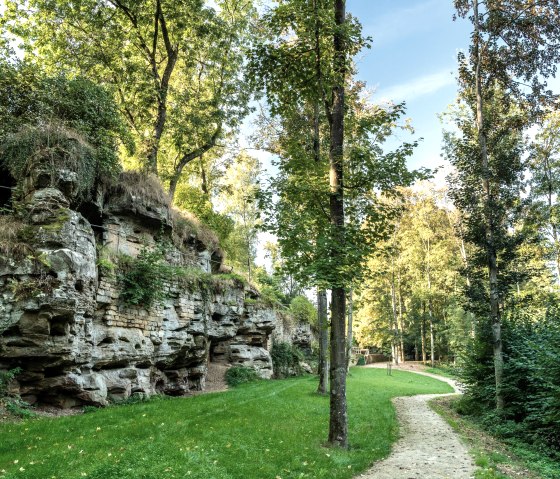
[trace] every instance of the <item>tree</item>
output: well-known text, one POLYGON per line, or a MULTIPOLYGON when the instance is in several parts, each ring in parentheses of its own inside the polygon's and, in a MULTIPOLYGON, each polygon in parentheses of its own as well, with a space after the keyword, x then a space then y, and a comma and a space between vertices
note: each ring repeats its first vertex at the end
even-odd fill
POLYGON ((555 73, 560 53, 560 7, 555 0, 531 3, 520 0, 454 0, 459 17, 469 17, 473 25, 469 55, 460 54, 459 80, 464 101, 473 114, 465 123, 460 119, 458 125, 464 136, 462 160, 454 161, 458 171, 457 178, 465 187, 460 195, 455 196, 457 205, 462 209, 478 210, 477 219, 481 225, 470 224, 478 233, 471 238, 485 250, 488 275, 489 318, 492 325, 494 366, 496 389, 496 408, 503 411, 504 405, 502 390, 503 364, 500 303, 500 272, 498 264, 498 251, 505 247, 501 234, 507 223, 506 203, 511 206, 510 202, 520 178, 519 141, 520 132, 548 95, 541 79, 555 73), (516 115, 510 98, 518 98, 518 105, 529 115, 516 115), (470 207, 461 197, 469 194, 470 207), (511 126, 510 135, 503 130, 511 126))
POLYGON ((222 213, 233 219, 235 225, 233 230, 224 242, 224 246, 229 255, 228 259, 237 267, 246 272, 251 281, 256 251, 257 231, 260 223, 258 206, 256 200, 260 187, 259 183, 260 167, 258 160, 250 156, 245 152, 241 152, 234 160, 232 165, 228 168, 226 172, 223 190, 218 201, 223 205, 222 213))
POLYGON ((550 243, 549 247, 552 253, 555 263, 557 284, 560 285, 560 221, 558 199, 560 192, 560 112, 554 111, 547 115, 541 129, 535 138, 530 151, 529 168, 531 175, 531 192, 534 203, 535 215, 543 233, 548 238, 550 243))
POLYGON ((216 9, 205 7, 203 0, 188 0, 183 2, 110 0, 106 2, 91 0, 76 2, 33 0, 27 2, 10 0, 4 15, 4 26, 23 40, 27 58, 48 71, 64 70, 99 81, 113 90, 122 113, 134 135, 139 160, 146 170, 159 175, 162 180, 169 182, 169 194, 173 197, 184 167, 219 144, 219 140, 235 129, 248 110, 248 89, 241 75, 244 53, 249 40, 248 27, 254 13, 252 2, 244 0, 218 0, 216 9))
POLYGON ((271 180, 268 190, 261 199, 268 212, 265 222, 270 230, 275 233, 287 267, 303 283, 331 290, 331 352, 330 381, 331 407, 329 444, 347 447, 347 421, 345 399, 346 357, 346 290, 359 280, 365 259, 373 242, 383 234, 383 225, 387 212, 378 207, 376 195, 371 192, 376 188, 384 191, 415 178, 405 169, 405 159, 414 145, 405 144, 394 152, 386 153, 381 145, 390 134, 403 109, 402 105, 384 108, 371 105, 363 96, 363 84, 351 81, 352 66, 351 58, 367 41, 361 37, 359 23, 345 14, 345 2, 291 0, 282 3, 265 18, 269 30, 275 36, 257 47, 253 64, 255 75, 265 89, 272 119, 265 122, 265 134, 261 135, 267 149, 281 157, 278 162, 279 174, 271 180))

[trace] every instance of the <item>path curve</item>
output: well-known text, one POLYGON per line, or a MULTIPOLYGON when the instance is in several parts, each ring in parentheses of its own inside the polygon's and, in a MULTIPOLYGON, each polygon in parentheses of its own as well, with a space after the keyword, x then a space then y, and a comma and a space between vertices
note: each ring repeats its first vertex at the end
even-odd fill
MULTIPOLYGON (((395 445, 389 457, 376 463, 366 472, 355 477, 365 479, 470 479, 474 477, 475 466, 466 446, 460 441, 458 436, 444 420, 428 406, 427 402, 433 398, 452 395, 450 394, 432 394, 392 398, 400 426, 400 438, 395 445)), ((461 392, 455 381, 437 375, 415 371, 409 371, 414 373, 432 377, 450 384, 454 389, 456 394, 461 392)))

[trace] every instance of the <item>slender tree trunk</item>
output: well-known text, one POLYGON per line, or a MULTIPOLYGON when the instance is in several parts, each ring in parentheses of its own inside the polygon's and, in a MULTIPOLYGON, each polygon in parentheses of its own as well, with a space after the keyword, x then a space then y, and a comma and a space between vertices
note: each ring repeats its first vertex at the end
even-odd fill
POLYGON ((423 303, 423 311, 421 323, 421 341, 422 357, 422 361, 424 364, 427 362, 426 347, 426 328, 425 313, 426 315, 425 308, 425 303, 423 303))
POLYGON ((347 372, 349 369, 351 364, 353 339, 353 291, 351 288, 348 294, 348 301, 347 334, 347 372))
MULTIPOLYGON (((334 12, 336 28, 333 36, 334 44, 334 70, 337 76, 337 80, 332 90, 332 115, 330 129, 330 218, 335 240, 337 244, 333 244, 332 253, 332 260, 335 264, 344 262, 344 214, 343 191, 343 161, 344 127, 345 89, 344 85, 346 76, 346 49, 343 30, 345 23, 345 0, 334 0, 334 12)), ((346 336, 345 331, 346 321, 346 293, 344 287, 336 285, 331 291, 331 355, 330 378, 330 415, 328 443, 332 445, 347 448, 348 444, 348 427, 346 393, 346 336)))
POLYGON ((201 178, 201 187, 202 191, 205 195, 209 195, 209 190, 207 178, 206 171, 203 159, 203 155, 201 155, 199 159, 199 163, 201 178))
POLYGON ((399 350, 398 346, 399 342, 399 336, 398 321, 396 299, 395 284, 394 265, 394 261, 392 260, 391 284, 391 295, 392 317, 392 328, 393 362, 395 364, 399 364, 399 350))
POLYGON ((485 196, 486 232, 486 248, 489 284, 490 314, 493 336, 493 349, 496 391, 496 409, 501 412, 504 408, 504 398, 502 390, 503 384, 503 360, 501 326, 501 317, 499 305, 498 274, 497 258, 494 235, 493 207, 492 194, 490 186, 490 173, 487 146, 487 141, 484 126, 484 118, 481 73, 482 64, 481 45, 481 36, 479 22, 478 0, 473 0, 475 28, 474 37, 474 52, 476 59, 475 79, 477 124, 478 136, 483 175, 482 183, 485 196))
POLYGON ((328 330, 327 307, 327 298, 325 290, 318 290, 317 298, 318 306, 319 345, 319 363, 318 367, 319 381, 317 392, 322 395, 327 395, 328 377, 329 372, 328 363, 328 330))
POLYGON ((547 191, 548 207, 548 217, 549 223, 551 227, 553 240, 555 261, 556 265, 556 281, 558 286, 560 286, 560 247, 558 229, 555 222, 552 217, 553 207, 553 196, 554 194, 551 174, 551 170, 549 166, 548 158, 545 158, 545 165, 547 182, 547 186, 548 192, 547 191))
POLYGON ((399 319, 399 323, 398 325, 400 333, 399 335, 400 339, 400 358, 401 364, 405 362, 404 336, 404 309, 402 295, 400 271, 398 277, 398 293, 399 313, 398 317, 399 319))
POLYGON ((430 331, 430 349, 431 367, 435 367, 435 335, 433 321, 431 315, 431 310, 430 313, 430 319, 429 323, 430 331))

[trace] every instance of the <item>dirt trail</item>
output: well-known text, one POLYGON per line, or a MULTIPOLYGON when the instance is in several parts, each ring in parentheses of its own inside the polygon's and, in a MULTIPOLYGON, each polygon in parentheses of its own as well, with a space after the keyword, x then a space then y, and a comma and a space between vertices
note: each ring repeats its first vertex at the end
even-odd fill
MULTIPOLYGON (((427 403, 430 399, 447 395, 440 395, 434 394, 394 398, 393 402, 400 425, 400 437, 389 457, 373 465, 371 469, 356 478, 369 479, 469 479, 474 477, 475 465, 466 447, 460 441, 457 435, 447 423, 429 407, 427 403)), ((438 379, 448 383, 459 393, 459 390, 455 381, 435 375, 421 372, 414 368, 405 368, 409 371, 438 379)), ((376 367, 385 367, 384 363, 376 367)))

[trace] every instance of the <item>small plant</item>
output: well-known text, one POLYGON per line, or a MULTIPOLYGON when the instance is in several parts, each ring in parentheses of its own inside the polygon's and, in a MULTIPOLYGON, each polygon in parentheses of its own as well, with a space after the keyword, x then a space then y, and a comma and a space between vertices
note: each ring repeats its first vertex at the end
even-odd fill
POLYGON ((227 384, 231 387, 239 386, 238 385, 255 381, 260 379, 257 373, 254 369, 242 366, 233 366, 227 370, 225 377, 227 384))
POLYGON ((361 355, 359 355, 357 361, 356 365, 359 366, 365 366, 366 364, 365 356, 361 355))
POLYGON ((99 259, 98 257, 97 265, 99 269, 99 272, 101 276, 113 276, 116 266, 112 261, 106 258, 100 257, 99 259))
POLYGON ((136 258, 120 258, 119 267, 122 272, 119 277, 119 281, 121 286, 121 298, 126 304, 133 305, 141 305, 148 308, 157 303, 161 302, 165 296, 165 278, 170 269, 165 262, 165 253, 163 247, 159 245, 154 248, 144 247, 136 258))
POLYGON ((6 371, 0 371, 0 399, 7 397, 9 386, 10 384, 17 375, 21 372, 21 368, 16 368, 6 371))
POLYGON ((31 277, 23 281, 19 281, 12 279, 10 283, 10 288, 16 300, 20 301, 35 298, 41 295, 47 295, 51 294, 57 285, 58 281, 57 279, 49 275, 43 273, 37 277, 31 277))
POLYGON ((303 359, 303 353, 298 348, 287 342, 277 342, 279 343, 274 343, 271 352, 271 356, 273 364, 274 376, 276 378, 283 378, 291 376, 299 376, 303 374, 303 370, 300 363, 303 359))
POLYGON ((14 416, 18 417, 22 419, 29 419, 38 415, 30 409, 30 405, 26 402, 19 398, 14 398, 6 401, 5 406, 6 410, 14 416))

